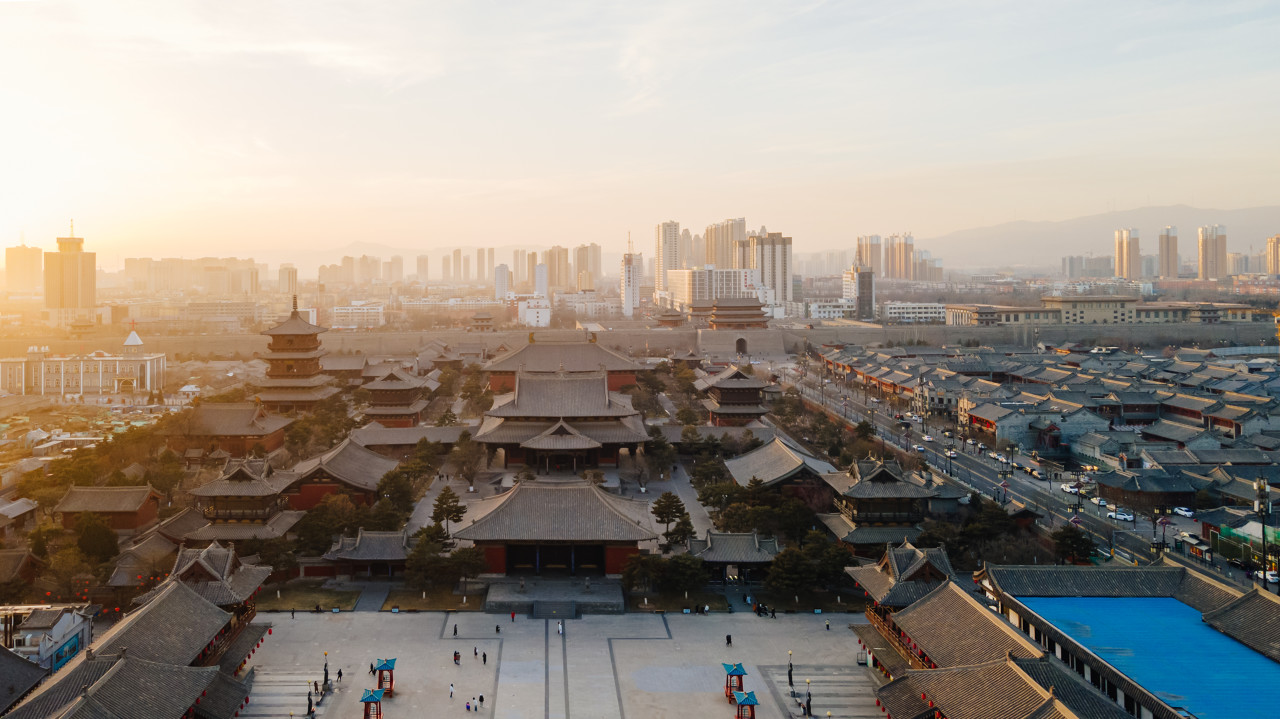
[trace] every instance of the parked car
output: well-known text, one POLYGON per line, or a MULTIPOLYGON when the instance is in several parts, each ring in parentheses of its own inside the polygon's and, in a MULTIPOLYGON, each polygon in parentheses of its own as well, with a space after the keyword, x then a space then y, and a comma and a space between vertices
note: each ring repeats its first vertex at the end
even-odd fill
POLYGON ((921 438, 923 442, 929 443, 934 441, 934 437, 931 435, 925 435, 921 438))
POLYGON ((1094 496, 1089 500, 1096 505, 1103 507, 1107 506, 1107 502, 1105 499, 1098 496, 1094 496))
POLYGON ((958 457, 958 452, 955 450, 948 450, 946 454, 946 456, 950 458, 954 458, 958 457))
POLYGON ((1078 494, 1080 490, 1073 485, 1068 483, 1064 483, 1060 485, 1060 488, 1063 492, 1071 494, 1078 494))
POLYGON ((1041 472, 1037 469, 1032 469, 1028 471, 1034 478, 1038 479, 1042 478, 1041 472))
POLYGON ((975 445, 976 443, 974 439, 967 439, 965 443, 971 446, 975 445))
MULTIPOLYGON (((1280 573, 1274 570, 1265 571, 1265 578, 1268 583, 1280 583, 1280 573)), ((1263 571, 1259 569, 1254 571, 1252 575, 1255 579, 1262 580, 1264 577, 1263 571)))
POLYGON ((1109 512, 1106 517, 1120 521, 1128 521, 1132 522, 1135 518, 1133 514, 1127 510, 1119 508, 1109 512))
POLYGON ((917 452, 921 452, 922 453, 926 451, 926 449, 923 445, 917 444, 913 446, 913 450, 917 452))
POLYGON ((985 443, 979 442, 977 446, 978 451, 982 452, 987 450, 987 445, 986 447, 985 443))
POLYGON ((882 400, 878 398, 870 398, 870 402, 874 404, 880 404, 882 400))
POLYGON ((1184 517, 1190 518, 1194 517, 1194 512, 1192 509, 1185 507, 1174 507, 1174 513, 1184 517))
POLYGON ((987 454, 988 458, 995 460, 998 460, 999 454, 994 451, 988 451, 987 454))

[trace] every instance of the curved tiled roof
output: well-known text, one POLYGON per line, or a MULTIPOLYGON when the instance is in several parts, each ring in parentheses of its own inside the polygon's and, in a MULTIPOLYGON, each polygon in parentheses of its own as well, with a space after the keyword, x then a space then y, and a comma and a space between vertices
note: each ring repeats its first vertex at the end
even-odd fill
POLYGON ((586 482, 540 483, 536 481, 518 483, 512 490, 498 496, 470 505, 469 509, 476 517, 453 534, 456 538, 475 541, 518 541, 639 542, 657 538, 647 503, 614 496, 586 482))
POLYGON ((204 599, 194 590, 181 582, 166 582, 164 587, 153 595, 150 601, 124 618, 102 637, 95 649, 101 654, 115 654, 126 648, 130 657, 152 661, 185 666, 191 663, 217 634, 230 621, 231 615, 204 599))
POLYGON ((790 477, 806 467, 811 471, 819 475, 837 471, 834 466, 787 444, 778 436, 773 440, 747 453, 725 461, 725 465, 735 481, 744 486, 753 478, 758 478, 767 486, 790 477))
POLYGON ((159 498, 154 489, 148 485, 119 487, 94 487, 72 486, 54 508, 54 513, 79 513, 84 512, 107 513, 137 512, 149 498, 159 498))
POLYGON ((366 448, 348 437, 337 446, 326 452, 298 463, 291 471, 298 478, 304 480, 314 472, 322 471, 331 477, 356 488, 368 491, 374 490, 383 476, 398 466, 398 462, 366 448))
POLYGON ((411 540, 407 531, 367 531, 361 528, 355 537, 339 537, 324 556, 326 560, 337 561, 404 561, 417 540, 411 540))
POLYGON ((531 418, 618 417, 637 415, 629 396, 608 390, 608 378, 605 372, 563 372, 540 373, 520 372, 516 374, 514 391, 497 397, 492 408, 485 413, 488 417, 531 418))
POLYGON ((603 369, 607 371, 635 371, 641 368, 637 363, 599 344, 592 342, 547 342, 543 341, 526 345, 492 360, 483 367, 486 372, 514 372, 522 369, 527 372, 554 372, 562 369, 570 372, 593 371, 603 369))
POLYGON ((602 447, 601 443, 585 435, 567 423, 561 420, 534 437, 522 442, 520 446, 528 449, 547 450, 577 450, 592 449, 602 447))
POLYGON ((299 312, 295 309, 285 321, 274 327, 264 330, 261 334, 269 336, 298 335, 314 335, 327 332, 328 328, 312 324, 302 318, 299 312))
POLYGON ((708 562, 738 564, 769 563, 782 549, 776 537, 762 538, 755 532, 747 533, 731 533, 708 530, 704 539, 693 538, 689 542, 689 554, 696 556, 708 562))
POLYGON ((954 582, 946 582, 919 600, 893 615, 893 622, 941 668, 977 664, 1004 658, 1011 653, 1014 658, 1033 658, 1041 655, 1043 650, 1002 618, 992 613, 954 582))

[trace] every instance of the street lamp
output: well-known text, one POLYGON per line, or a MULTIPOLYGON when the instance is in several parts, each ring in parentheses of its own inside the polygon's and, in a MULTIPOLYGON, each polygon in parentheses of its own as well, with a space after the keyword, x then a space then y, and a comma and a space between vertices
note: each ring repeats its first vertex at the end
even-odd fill
POLYGON ((1270 501, 1269 496, 1270 486, 1265 477, 1260 475, 1255 481, 1254 487, 1256 492, 1255 510, 1261 526, 1262 548, 1262 582, 1265 590, 1268 585, 1269 560, 1267 551, 1266 534, 1268 527, 1268 516, 1270 512, 1270 501))
POLYGON ((792 658, 792 651, 788 649, 788 685, 790 689, 790 694, 794 699, 793 669, 792 658))
POLYGON ((805 707, 807 715, 812 716, 811 707, 811 679, 806 679, 806 700, 805 707))

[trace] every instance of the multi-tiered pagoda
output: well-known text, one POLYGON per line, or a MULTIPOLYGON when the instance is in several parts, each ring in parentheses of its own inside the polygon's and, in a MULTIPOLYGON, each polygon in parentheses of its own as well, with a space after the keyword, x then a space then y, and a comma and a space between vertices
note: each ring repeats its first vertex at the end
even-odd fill
POLYGON ((269 364, 265 379, 259 382, 256 398, 270 410, 280 412, 305 411, 340 391, 331 385, 332 377, 322 373, 320 358, 326 354, 318 336, 328 329, 310 323, 298 313, 296 296, 291 314, 284 322, 261 333, 271 338, 267 352, 263 357, 269 364))

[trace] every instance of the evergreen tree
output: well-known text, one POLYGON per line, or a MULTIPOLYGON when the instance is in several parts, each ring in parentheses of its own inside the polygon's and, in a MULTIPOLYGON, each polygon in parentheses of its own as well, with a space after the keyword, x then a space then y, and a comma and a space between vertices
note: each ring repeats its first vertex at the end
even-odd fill
POLYGON ((437 497, 433 506, 432 520, 443 525, 446 531, 450 522, 456 523, 461 521, 466 511, 466 507, 461 502, 459 497, 450 487, 446 486, 437 497))
POLYGON ((651 508, 651 512, 658 521, 663 523, 665 530, 669 531, 672 523, 678 520, 688 512, 679 497, 671 491, 666 491, 655 500, 651 508))

